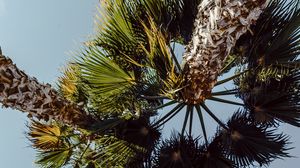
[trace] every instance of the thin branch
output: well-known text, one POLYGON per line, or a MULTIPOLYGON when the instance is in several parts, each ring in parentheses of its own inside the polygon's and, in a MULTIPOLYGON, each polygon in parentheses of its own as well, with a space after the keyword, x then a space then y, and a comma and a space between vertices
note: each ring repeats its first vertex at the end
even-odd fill
POLYGON ((194 106, 191 107, 190 116, 190 118, 189 121, 190 119, 189 132, 190 137, 192 134, 192 128, 193 120, 194 106))
MULTIPOLYGON (((163 124, 159 124, 166 119, 167 121, 174 116, 174 114, 176 115, 184 106, 183 104, 179 104, 175 107, 163 117, 157 121, 153 124, 153 127, 159 127, 163 124), (169 119, 166 118, 170 117, 168 116, 171 116, 169 119)), ((166 122, 165 120, 164 124, 166 122)))
POLYGON ((184 106, 183 104, 182 107, 181 107, 167 119, 158 125, 156 128, 158 128, 165 124, 167 122, 180 112, 184 106))
POLYGON ((216 86, 223 84, 236 78, 240 76, 249 71, 250 70, 246 70, 242 72, 241 72, 230 77, 217 82, 215 85, 216 86))
POLYGON ((228 67, 232 66, 235 61, 236 61, 237 57, 233 57, 235 58, 229 62, 226 66, 221 69, 220 74, 223 74, 228 68, 228 67))
POLYGON ((185 117, 182 129, 181 134, 182 138, 184 134, 184 133, 187 123, 189 114, 191 110, 191 106, 189 105, 188 104, 185 117))
POLYGON ((170 51, 171 51, 171 55, 175 63, 177 68, 178 68, 179 72, 183 71, 182 70, 180 65, 176 57, 176 55, 173 48, 169 45, 170 51))
POLYGON ((170 99, 168 97, 164 96, 152 96, 140 95, 140 97, 146 99, 150 100, 161 99, 170 99))
POLYGON ((207 106, 203 103, 201 103, 201 105, 208 114, 222 127, 226 130, 228 130, 227 126, 221 121, 218 119, 219 118, 215 116, 207 106))
POLYGON ((239 93, 238 90, 239 89, 230 89, 232 90, 227 90, 216 92, 214 92, 210 95, 214 96, 218 96, 233 95, 239 93))
POLYGON ((197 104, 196 108, 198 115, 200 121, 203 134, 203 135, 205 139, 206 146, 208 146, 208 141, 206 131, 205 125, 203 117, 200 106, 198 105, 197 104))
POLYGON ((78 162, 81 161, 84 155, 90 146, 92 144, 89 142, 84 150, 81 155, 79 159, 77 160, 78 162))
POLYGON ((228 104, 236 105, 240 106, 244 106, 244 104, 242 103, 240 103, 232 101, 219 98, 215 97, 210 97, 206 99, 210 100, 215 101, 228 104))
POLYGON ((152 111, 160 109, 174 104, 178 102, 175 100, 173 100, 169 102, 161 105, 157 107, 156 107, 148 110, 151 111, 152 111))

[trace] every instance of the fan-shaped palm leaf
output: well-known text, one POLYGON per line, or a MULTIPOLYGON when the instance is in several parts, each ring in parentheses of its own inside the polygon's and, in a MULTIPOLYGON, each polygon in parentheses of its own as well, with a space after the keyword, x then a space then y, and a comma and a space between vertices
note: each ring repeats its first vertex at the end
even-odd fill
POLYGON ((258 21, 256 25, 258 25, 253 27, 254 32, 254 36, 248 36, 248 40, 244 40, 250 42, 250 48, 246 46, 249 52, 245 55, 248 57, 250 64, 257 65, 268 65, 278 63, 286 63, 295 59, 299 54, 299 40, 300 12, 299 8, 300 3, 298 1, 276 0, 271 2, 258 21))
POLYGON ((81 82, 81 78, 80 69, 79 65, 75 63, 69 63, 63 71, 63 76, 59 77, 58 80, 58 89, 61 94, 67 99, 74 102, 84 104, 87 98, 85 91, 84 86, 82 86, 83 82, 81 82))
POLYGON ((80 63, 82 70, 82 75, 83 79, 87 81, 93 88, 95 93, 102 94, 112 94, 121 93, 131 88, 136 84, 135 79, 133 72, 124 71, 121 67, 103 53, 99 47, 91 47, 89 51, 85 55, 80 63))
POLYGON ((200 149, 201 151, 201 157, 198 159, 200 159, 201 167, 199 164, 199 167, 204 168, 221 168, 219 167, 226 168, 232 168, 237 167, 233 161, 225 157, 225 152, 221 142, 220 143, 220 138, 216 137, 212 142, 206 145, 202 145, 200 149))
POLYGON ((254 87, 250 92, 243 95, 243 98, 247 107, 250 111, 250 117, 254 119, 254 121, 259 123, 266 124, 274 124, 275 120, 285 122, 296 126, 300 126, 299 122, 300 122, 299 92, 299 72, 295 72, 288 76, 284 77, 278 81, 278 80, 274 79, 270 79, 267 83, 256 83, 254 87))
POLYGON ((40 123, 36 121, 34 121, 28 126, 29 128, 28 137, 32 143, 32 145, 34 148, 41 149, 43 150, 56 148, 62 143, 61 138, 62 134, 59 126, 54 124, 48 125, 40 123))
POLYGON ((67 148, 61 148, 50 151, 44 151, 38 154, 38 160, 35 162, 41 166, 39 167, 46 168, 58 168, 64 166, 69 160, 72 154, 71 150, 67 148))
POLYGON ((192 168, 197 167, 202 164, 201 163, 199 159, 201 156, 200 151, 200 147, 198 143, 198 139, 194 139, 191 137, 184 137, 178 134, 178 135, 173 134, 169 140, 166 140, 161 143, 158 151, 156 160, 154 162, 154 166, 152 167, 159 168, 185 168, 189 167, 192 168))
POLYGON ((225 149, 227 156, 231 159, 239 166, 247 166, 256 162, 261 165, 267 165, 276 158, 286 157, 290 156, 286 152, 287 149, 286 146, 288 143, 288 138, 282 134, 274 134, 273 131, 275 130, 266 130, 266 128, 259 127, 253 124, 241 113, 237 111, 227 123, 228 130, 220 130, 219 135, 222 140, 222 144, 225 149))
POLYGON ((99 139, 97 139, 95 148, 96 153, 92 153, 90 157, 100 165, 100 167, 124 167, 137 159, 139 160, 140 158, 138 154, 142 154, 144 153, 144 149, 135 145, 129 143, 123 140, 121 140, 113 136, 104 136, 99 139))

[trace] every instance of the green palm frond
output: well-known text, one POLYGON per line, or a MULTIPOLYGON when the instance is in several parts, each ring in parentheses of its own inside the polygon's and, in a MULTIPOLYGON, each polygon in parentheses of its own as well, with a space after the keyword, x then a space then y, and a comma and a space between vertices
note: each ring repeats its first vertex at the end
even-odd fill
POLYGON ((175 69, 175 65, 172 60, 165 36, 158 28, 156 24, 155 24, 150 17, 149 22, 150 25, 143 24, 145 32, 147 35, 147 39, 149 44, 149 48, 146 48, 146 46, 142 46, 146 54, 149 61, 149 66, 157 71, 158 74, 160 78, 164 80, 168 77, 168 73, 174 73, 175 69))
POLYGON ((193 28, 194 20, 198 11, 197 8, 202 0, 140 0, 141 6, 150 17, 154 19, 155 23, 163 28, 164 31, 169 33, 169 37, 174 40, 178 41, 178 42, 186 44, 191 38, 193 28))
POLYGON ((88 82, 93 89, 95 93, 100 94, 106 94, 110 95, 123 93, 132 88, 136 84, 135 79, 133 72, 124 71, 121 67, 112 60, 106 56, 106 54, 98 47, 90 47, 88 51, 84 55, 81 59, 79 63, 82 70, 82 78, 88 82))
MULTIPOLYGON (((78 130, 75 131, 74 128, 65 126, 55 122, 49 123, 41 123, 36 121, 32 121, 32 122, 29 126, 29 132, 27 133, 28 139, 32 142, 32 146, 38 151, 37 155, 36 164, 43 168, 57 168, 62 167, 68 165, 73 165, 74 161, 82 155, 86 152, 84 148, 85 144, 87 140, 86 136, 85 131, 82 132, 78 130)), ((79 162, 84 162, 84 159, 79 162)))
POLYGON ((143 24, 145 31, 147 35, 149 46, 149 48, 146 48, 143 46, 145 52, 148 59, 148 65, 157 73, 158 79, 162 81, 162 88, 160 92, 160 94, 164 95, 169 98, 174 99, 174 95, 179 91, 183 78, 175 68, 176 66, 172 57, 170 52, 170 48, 168 47, 167 42, 165 38, 165 35, 158 29, 156 25, 150 17, 149 21, 150 27, 149 25, 149 29, 146 24, 143 24))
POLYGON ((144 149, 135 145, 133 145, 127 142, 128 141, 121 140, 113 136, 104 136, 99 139, 97 139, 96 144, 95 151, 97 151, 90 156, 94 161, 98 163, 100 167, 125 167, 132 162, 136 161, 134 160, 140 158, 138 154, 142 154, 144 153, 144 149))
POLYGON ((225 150, 225 155, 236 163, 239 167, 253 165, 256 161, 260 166, 267 165, 275 159, 285 157, 289 157, 286 151, 289 149, 285 146, 288 144, 288 137, 282 134, 273 134, 274 130, 268 130, 265 128, 257 126, 253 124, 245 117, 243 113, 238 112, 233 115, 231 119, 227 122, 228 130, 220 130, 217 137, 219 136, 222 140, 222 144, 225 150))
POLYGON ((69 160, 72 154, 72 150, 71 150, 68 148, 60 148, 58 149, 57 149, 49 151, 43 151, 38 154, 38 159, 36 162, 40 167, 45 168, 59 168, 63 166, 68 163, 69 160))
POLYGON ((220 75, 222 75, 228 72, 234 67, 239 64, 237 63, 241 61, 238 59, 242 59, 240 58, 236 55, 229 55, 226 59, 223 67, 220 72, 220 75))
POLYGON ((73 151, 70 145, 69 137, 70 138, 69 134, 72 134, 67 129, 56 123, 47 124, 38 122, 33 120, 29 127, 29 131, 27 134, 29 139, 32 143, 32 146, 38 150, 37 159, 36 164, 43 168, 58 168, 69 163, 73 151))
POLYGON ((262 67, 262 68, 258 70, 257 75, 257 80, 262 82, 266 82, 266 83, 271 79, 281 80, 283 78, 288 76, 292 73, 293 69, 295 69, 298 67, 286 67, 279 64, 280 65, 273 65, 262 67))
MULTIPOLYGON (((216 168, 222 167, 227 168, 247 167, 253 165, 268 166, 274 159, 288 157, 287 148, 289 138, 282 134, 275 134, 279 121, 300 127, 300 59, 300 1, 272 0, 255 25, 236 27, 224 26, 233 31, 226 41, 220 36, 212 36, 213 40, 221 39, 222 45, 232 44, 240 34, 233 34, 242 27, 249 32, 239 39, 234 49, 226 59, 221 70, 215 66, 221 62, 216 56, 228 51, 224 46, 207 55, 200 69, 193 67, 198 59, 189 59, 191 67, 179 65, 175 52, 175 44, 187 45, 194 39, 201 38, 203 32, 194 31, 194 26, 201 26, 200 22, 208 18, 217 25, 228 24, 220 19, 214 19, 219 15, 218 9, 206 11, 207 9, 222 8, 226 3, 238 9, 240 1, 223 1, 218 7, 217 1, 207 0, 199 7, 203 0, 102 0, 102 5, 98 11, 100 15, 97 19, 97 33, 95 38, 85 44, 84 50, 73 63, 68 64, 58 82, 59 92, 69 101, 78 105, 80 111, 93 116, 94 122, 83 128, 72 127, 55 122, 47 123, 31 122, 28 135, 33 147, 39 150, 37 164, 46 168, 70 167, 103 168, 109 167, 120 168, 216 168), (237 105, 243 108, 237 112, 225 123, 208 105, 206 100, 231 105, 237 105), (163 127, 175 116, 180 113, 186 114, 181 120, 181 134, 174 134, 168 139, 160 141, 163 127), (210 117, 220 126, 213 137, 208 134, 206 123, 206 116, 210 117), (208 93, 203 90, 196 95, 202 97, 201 101, 188 101, 194 94, 195 88, 201 85, 209 85, 208 93), (236 87, 211 93, 213 86, 218 86, 234 80, 236 87), (202 82, 234 70, 236 74, 225 79, 208 83, 202 82), (200 141, 194 117, 198 115, 204 141, 200 141), (184 80, 189 80, 199 76, 206 80, 196 80, 190 86, 184 85, 184 80), (218 96, 236 95, 237 100, 218 96), (154 118, 159 112, 167 112, 160 118, 154 118), (188 95, 184 93, 187 87, 192 87, 188 95), (203 5, 210 1, 207 8, 203 5), (217 60, 210 62, 213 56, 217 60), (208 71, 207 76, 201 74, 208 71), (166 106, 174 106, 163 110, 166 106), (193 69, 193 73, 186 72, 193 69)), ((236 22, 252 21, 248 18, 243 20, 243 12, 235 13, 225 9, 219 14, 238 15, 236 22)), ((198 57, 203 50, 196 43, 193 51, 198 57)), ((258 15, 255 10, 249 16, 258 15)), ((215 30, 203 34, 213 34, 215 30)), ((257 4, 266 2, 261 0, 257 4)), ((204 48, 210 45, 203 45, 204 48)), ((71 112, 69 117, 73 117, 71 112)))
POLYGON ((145 35, 141 29, 142 27, 138 16, 132 11, 135 5, 134 0, 132 3, 122 0, 114 0, 102 5, 102 9, 99 10, 100 15, 97 20, 98 24, 97 25, 98 30, 97 37, 92 43, 104 49, 109 54, 111 58, 123 68, 127 70, 132 70, 136 68, 132 63, 125 58, 126 56, 132 59, 137 61, 140 65, 142 63, 141 60, 144 59, 142 51, 139 44, 145 44, 145 35))

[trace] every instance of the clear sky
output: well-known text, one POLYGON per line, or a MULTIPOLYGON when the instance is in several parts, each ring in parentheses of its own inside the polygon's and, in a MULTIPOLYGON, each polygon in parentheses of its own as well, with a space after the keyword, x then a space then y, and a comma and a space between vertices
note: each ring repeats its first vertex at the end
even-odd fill
MULTIPOLYGON (((96 5, 98 0, 0 0, 0 43, 4 55, 8 56, 22 69, 28 74, 36 77, 40 81, 54 85, 57 78, 60 75, 59 70, 70 57, 68 53, 72 51, 78 51, 80 44, 86 40, 93 32, 93 20, 96 13, 96 5)), ((0 109, 0 168, 34 168, 35 151, 29 147, 29 143, 24 135, 26 121, 26 115, 10 109, 0 109)), ((294 156, 300 156, 300 133, 299 129, 289 126, 285 126, 280 129, 291 136, 292 146, 297 147, 289 152, 294 156)), ((292 168, 298 167, 299 158, 291 158, 293 159, 279 160, 274 162, 270 167, 273 168, 283 168, 287 167, 292 168)), ((214 106, 214 111, 218 112, 218 116, 221 116, 229 111, 234 111, 232 106, 214 106)), ((166 130, 178 126, 178 122, 184 115, 179 115, 166 126, 166 130)), ((216 124, 206 116, 207 129, 211 132, 215 131, 216 124)), ((194 128, 199 127, 195 124, 194 128)), ((182 125, 180 121, 179 128, 182 125)))

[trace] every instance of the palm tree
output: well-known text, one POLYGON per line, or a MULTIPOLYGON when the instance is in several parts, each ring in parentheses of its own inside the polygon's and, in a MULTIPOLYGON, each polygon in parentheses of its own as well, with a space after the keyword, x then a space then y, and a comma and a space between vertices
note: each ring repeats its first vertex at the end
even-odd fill
POLYGON ((248 167, 252 165, 268 166, 274 159, 289 157, 288 151, 289 137, 281 133, 275 133, 281 122, 300 127, 299 52, 300 1, 274 0, 251 0, 247 1, 233 0, 111 0, 103 2, 99 9, 98 30, 94 38, 85 43, 85 48, 76 59, 68 64, 59 80, 57 92, 49 85, 41 84, 20 70, 7 58, 0 54, 0 102, 5 106, 28 112, 32 120, 28 127, 28 138, 32 141, 32 145, 38 152, 37 164, 43 167, 131 167, 135 168, 150 167, 198 168, 241 167, 248 167), (239 106, 227 122, 223 122, 207 105, 207 100, 239 106), (174 133, 169 139, 161 140, 162 129, 177 113, 184 113, 181 130, 174 133), (219 124, 215 135, 207 135, 203 111, 219 124), (201 136, 195 136, 193 119, 196 115, 201 126, 201 136), (233 82, 232 89, 217 91, 212 89, 228 82, 233 82), (180 56, 174 52, 177 45, 185 46, 184 55, 180 56), (222 75, 233 73, 229 78, 221 79, 222 75), (232 94, 236 100, 223 98, 232 94), (180 57, 184 58, 182 64, 178 61, 180 57), (166 106, 173 107, 169 112, 166 106))

